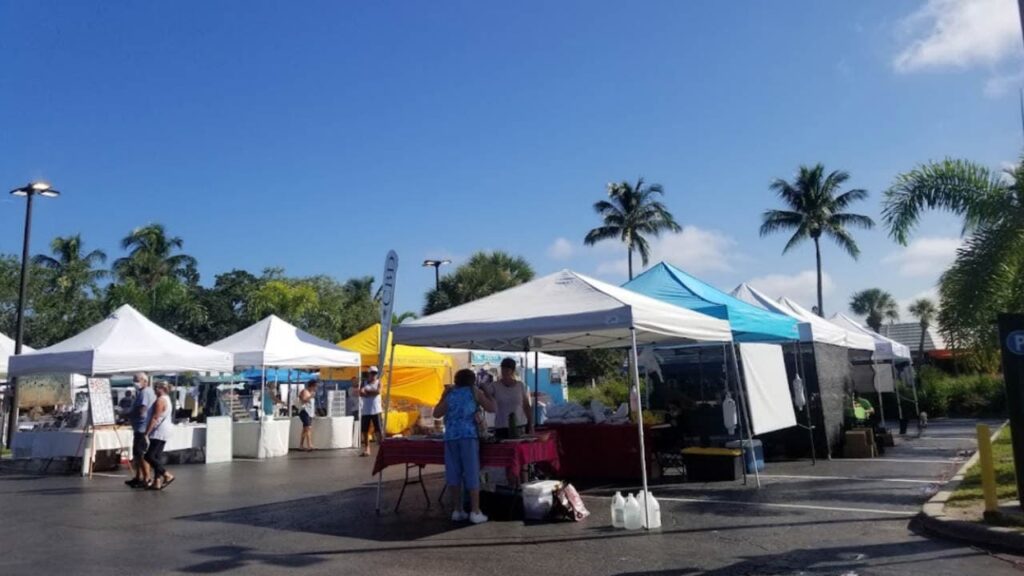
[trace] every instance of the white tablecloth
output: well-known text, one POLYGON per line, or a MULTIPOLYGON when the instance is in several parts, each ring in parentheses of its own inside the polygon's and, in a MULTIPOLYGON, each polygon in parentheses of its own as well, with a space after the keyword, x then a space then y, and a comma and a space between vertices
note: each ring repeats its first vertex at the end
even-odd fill
MULTIPOLYGON (((83 457, 87 444, 84 430, 79 429, 62 429, 58 430, 26 431, 16 433, 13 441, 12 449, 15 458, 25 458, 42 459, 83 457)), ((120 427, 116 428, 104 428, 92 432, 94 445, 97 451, 110 450, 126 450, 130 451, 133 437, 131 427, 120 427)))
POLYGON ((246 422, 234 422, 232 435, 233 457, 254 458, 263 459, 283 456, 288 453, 289 443, 290 419, 265 419, 260 421, 246 422))
MULTIPOLYGON (((342 417, 318 417, 313 419, 313 449, 340 449, 353 447, 353 428, 354 418, 349 416, 342 417)), ((295 450, 299 449, 302 427, 301 420, 297 417, 292 417, 291 422, 289 448, 295 450)))

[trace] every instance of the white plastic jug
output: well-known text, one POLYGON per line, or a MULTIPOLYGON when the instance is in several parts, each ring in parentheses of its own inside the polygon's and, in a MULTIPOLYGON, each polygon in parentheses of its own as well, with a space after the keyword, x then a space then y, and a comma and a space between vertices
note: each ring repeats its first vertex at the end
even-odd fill
POLYGON ((641 490, 636 497, 640 506, 641 519, 644 527, 651 530, 661 528, 661 522, 660 505, 652 493, 641 490), (645 501, 648 508, 646 517, 644 514, 644 509, 645 501))
POLYGON ((625 513, 626 499, 617 490, 611 504, 611 510, 612 526, 615 528, 625 528, 625 513))
POLYGON ((636 530, 642 528, 643 524, 641 507, 634 495, 630 494, 626 500, 624 518, 624 525, 627 530, 636 530))

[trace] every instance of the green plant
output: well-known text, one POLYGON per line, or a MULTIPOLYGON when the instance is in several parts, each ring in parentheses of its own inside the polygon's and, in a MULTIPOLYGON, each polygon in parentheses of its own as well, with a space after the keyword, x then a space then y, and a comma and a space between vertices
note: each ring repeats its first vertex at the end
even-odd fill
POLYGON ((1001 376, 982 374, 952 376, 934 367, 926 366, 919 371, 920 376, 919 397, 921 409, 931 416, 959 416, 966 417, 989 416, 1001 416, 1006 414, 1004 385, 1001 376))
POLYGON ((825 176, 823 165, 819 163, 813 167, 801 166, 797 177, 792 183, 782 179, 776 179, 770 186, 786 206, 785 210, 770 209, 764 212, 760 233, 762 237, 776 232, 793 230, 793 234, 783 250, 784 254, 808 238, 814 241, 817 270, 817 306, 819 315, 824 316, 822 297, 822 274, 820 240, 822 236, 829 237, 855 260, 860 254, 859 248, 847 228, 851 225, 870 230, 874 225, 873 220, 867 216, 844 212, 853 202, 865 199, 869 193, 863 189, 853 189, 839 194, 840 187, 850 178, 846 171, 834 171, 825 176))
MULTIPOLYGON (((1002 500, 1017 500, 1016 477, 1010 431, 1008 427, 1003 429, 993 444, 993 460, 995 471, 997 499, 1002 500)), ((949 499, 950 504, 957 506, 964 506, 983 499, 980 465, 976 464, 965 474, 964 480, 949 499)))
POLYGON ((892 295, 880 288, 872 288, 863 290, 852 295, 849 306, 853 313, 866 316, 866 323, 876 332, 880 332, 884 319, 893 322, 899 320, 898 305, 892 295))
POLYGON ((606 406, 614 408, 627 401, 629 396, 629 389, 627 384, 624 380, 616 379, 609 379, 603 381, 594 387, 588 386, 575 386, 569 388, 569 399, 582 405, 587 406, 593 400, 598 400, 606 406))

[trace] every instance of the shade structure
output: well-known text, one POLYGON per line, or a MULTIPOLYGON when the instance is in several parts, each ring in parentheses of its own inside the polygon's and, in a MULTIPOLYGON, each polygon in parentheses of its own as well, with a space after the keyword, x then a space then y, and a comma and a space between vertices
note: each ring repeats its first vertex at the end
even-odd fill
MULTIPOLYGON (((453 363, 450 357, 425 348, 399 345, 394 347, 394 377, 392 383, 392 396, 420 404, 432 406, 439 401, 444 385, 451 382, 453 374, 453 363)), ((337 344, 344 348, 360 354, 360 365, 364 369, 379 362, 380 324, 376 324, 337 344)), ((326 380, 351 380, 357 377, 357 369, 325 369, 321 370, 321 377, 326 380)), ((380 367, 383 373, 391 363, 391 348, 389 340, 385 365, 380 367)))
POLYGON ((774 300, 745 282, 731 292, 732 296, 775 313, 787 315, 797 320, 801 342, 814 342, 828 344, 858 350, 873 352, 875 348, 874 341, 871 337, 863 333, 851 331, 834 324, 801 306, 791 299, 784 297, 774 300))
POLYGON ((87 375, 112 374, 134 372, 169 371, 231 372, 234 365, 231 353, 206 348, 187 341, 162 328, 128 305, 123 305, 97 324, 61 342, 34 352, 12 357, 9 363, 9 372, 11 376, 41 373, 75 373, 87 375))
POLYGON ((663 261, 622 286, 628 289, 662 301, 728 321, 735 341, 742 342, 759 342, 766 343, 795 341, 799 340, 798 321, 791 316, 773 312, 734 297, 663 261))
POLYGON ((869 328, 842 313, 838 313, 829 318, 831 322, 848 330, 862 333, 871 337, 875 341, 874 359, 885 361, 911 361, 911 353, 909 347, 875 332, 869 328))
POLYGON ((359 366, 361 358, 358 353, 343 349, 333 343, 319 338, 302 330, 274 315, 270 315, 257 323, 228 337, 209 345, 208 348, 233 354, 235 367, 259 367, 266 366, 292 368, 359 366))
POLYGON ((660 301, 638 293, 593 279, 569 270, 563 270, 487 297, 439 313, 403 323, 393 329, 398 343, 441 347, 517 351, 529 350, 556 351, 595 348, 622 348, 631 346, 631 329, 635 329, 637 344, 683 344, 710 341, 732 341, 728 322, 660 301))
MULTIPOLYGON (((15 354, 15 341, 3 334, 0 334, 0 377, 6 376, 8 369, 8 364, 9 358, 15 354)), ((23 345, 22 349, 22 353, 34 352, 33 348, 23 345)))

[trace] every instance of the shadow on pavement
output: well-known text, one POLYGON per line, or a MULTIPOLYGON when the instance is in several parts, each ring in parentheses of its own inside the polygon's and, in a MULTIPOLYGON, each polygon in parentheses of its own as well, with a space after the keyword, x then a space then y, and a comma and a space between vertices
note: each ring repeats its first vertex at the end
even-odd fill
POLYGON ((309 555, 283 554, 269 554, 260 552, 251 548, 239 546, 218 546, 194 550, 195 554, 214 557, 210 560, 179 569, 185 573, 200 574, 213 574, 262 565, 284 569, 292 569, 308 567, 326 561, 324 559, 309 555))

